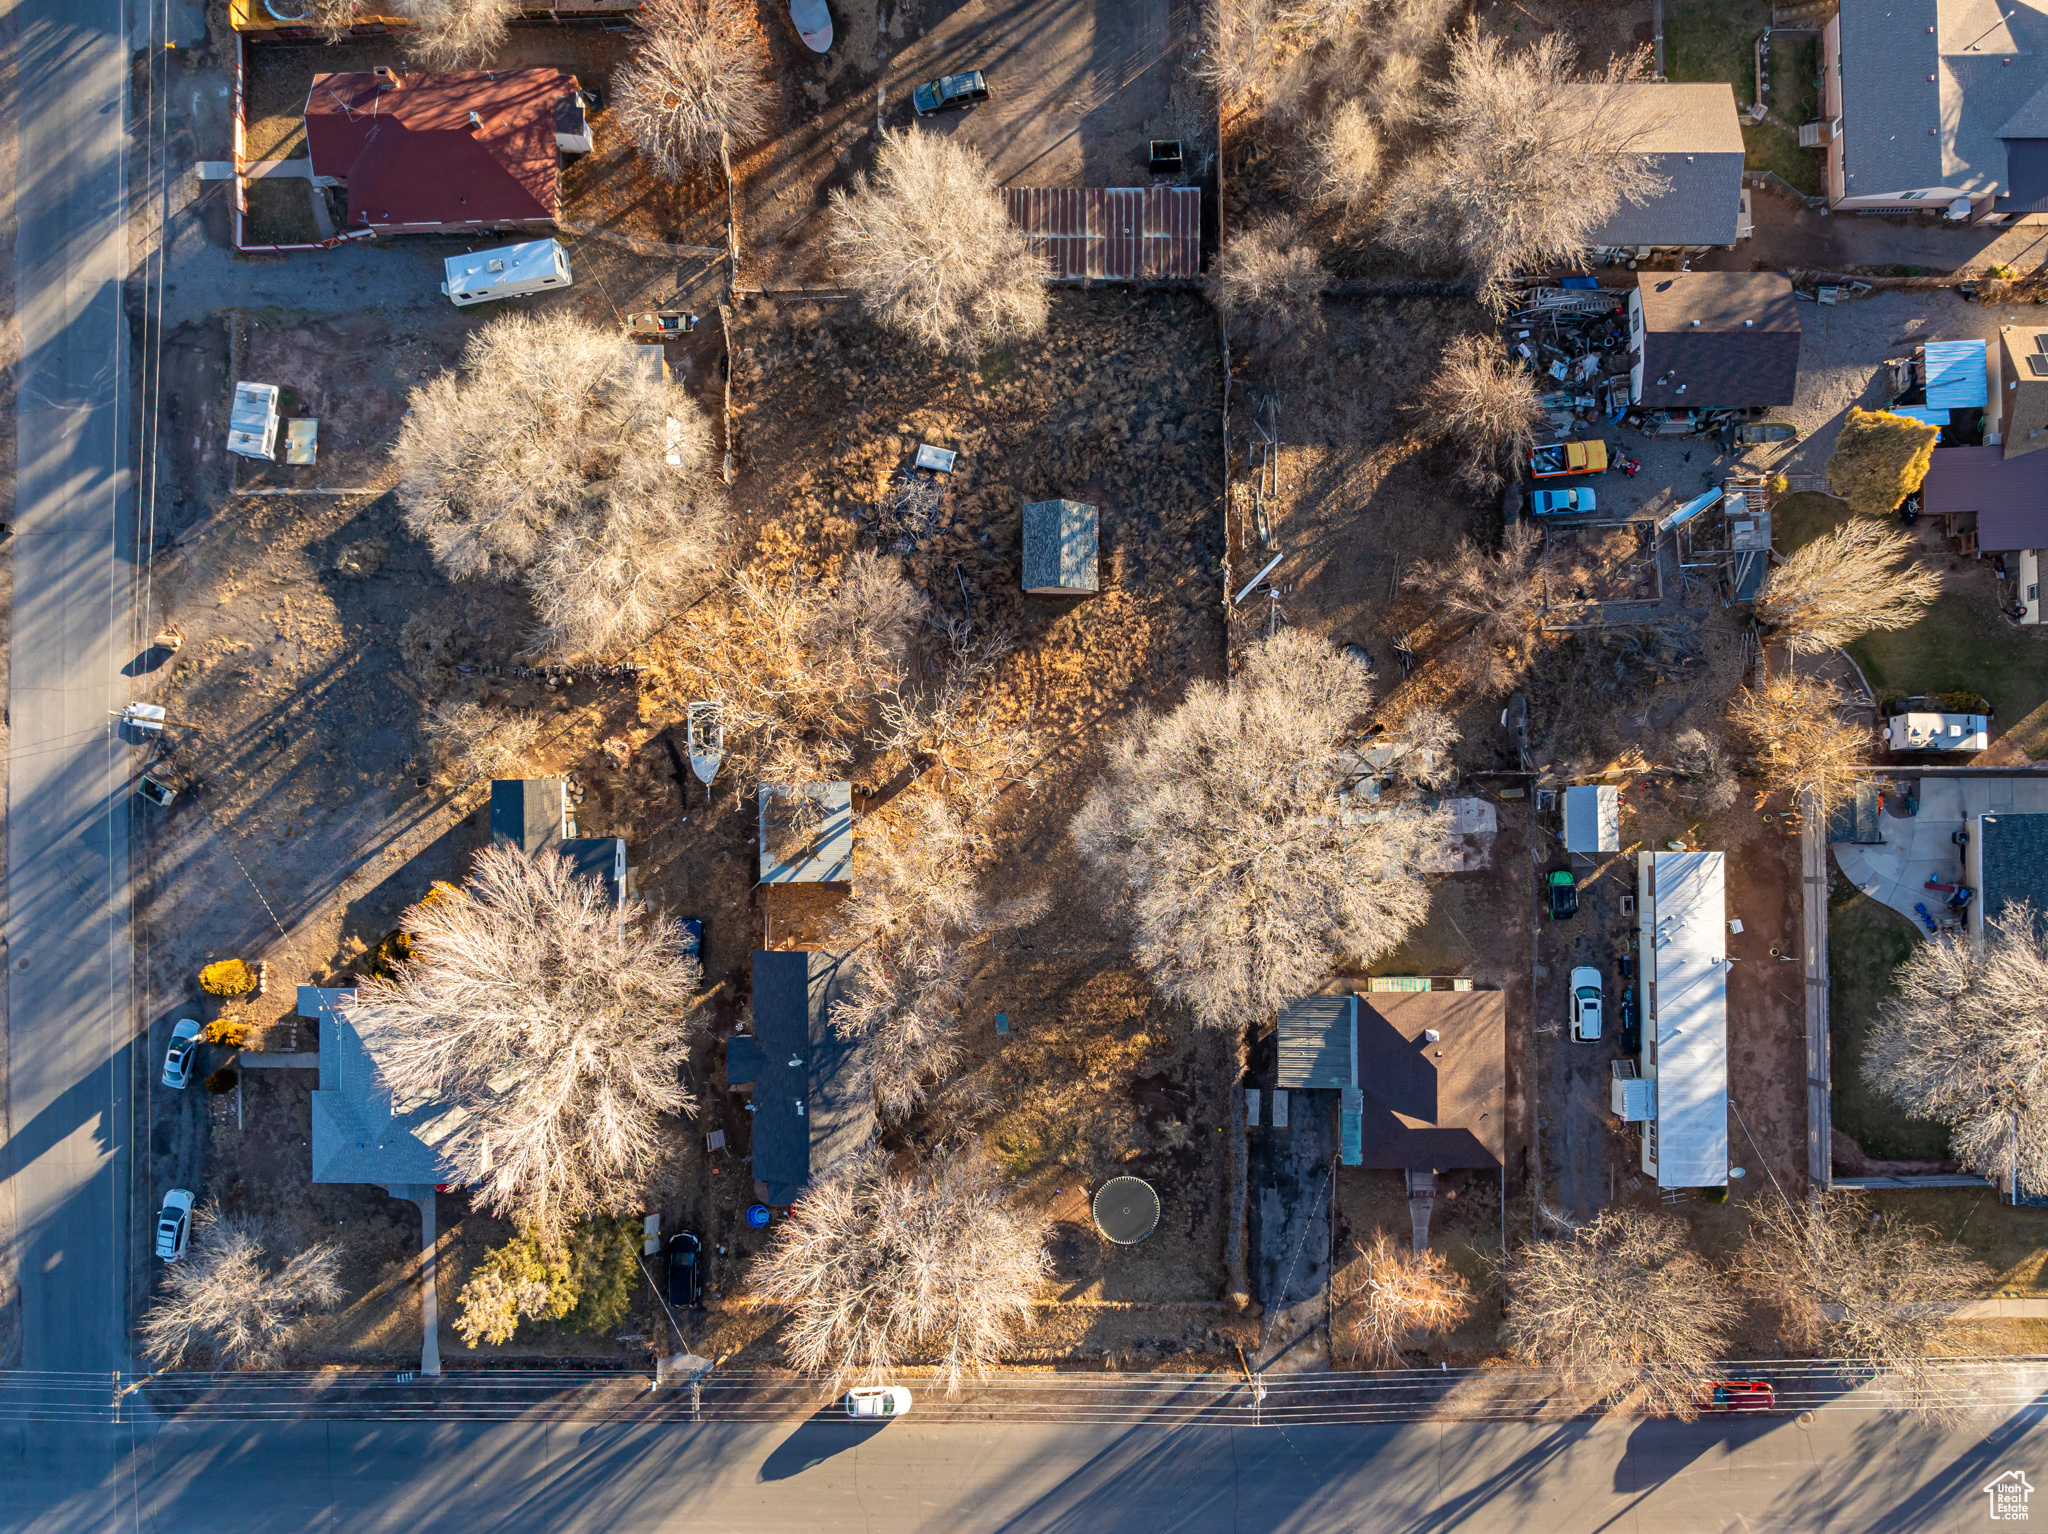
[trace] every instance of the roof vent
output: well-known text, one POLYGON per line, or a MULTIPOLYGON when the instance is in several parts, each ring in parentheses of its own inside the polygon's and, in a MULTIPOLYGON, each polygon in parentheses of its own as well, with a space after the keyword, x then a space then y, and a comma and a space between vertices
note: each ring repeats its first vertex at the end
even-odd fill
POLYGON ((380 92, 397 89, 400 82, 398 74, 388 66, 376 65, 372 71, 377 88, 380 92))
POLYGON ((474 129, 481 130, 484 126, 484 122, 480 114, 472 109, 468 114, 469 125, 474 129))
POLYGON ((1754 322, 1752 319, 1745 319, 1743 322, 1745 328, 1753 328, 1754 322))
POLYGON ((1692 328, 1700 328, 1702 322, 1697 317, 1690 322, 1692 328))
POLYGON ((1435 1029, 1428 1029, 1424 1031, 1424 1038, 1426 1042, 1435 1043, 1439 1041, 1441 1036, 1439 1031, 1435 1029))

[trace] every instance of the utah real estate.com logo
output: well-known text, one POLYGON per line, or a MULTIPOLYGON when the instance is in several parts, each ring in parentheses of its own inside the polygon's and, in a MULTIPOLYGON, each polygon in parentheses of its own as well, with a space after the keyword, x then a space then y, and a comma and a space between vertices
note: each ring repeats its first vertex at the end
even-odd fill
POLYGON ((2022 1471, 2014 1470, 2003 1473, 1981 1489, 1989 1498, 1988 1517, 1995 1521, 2029 1521, 2028 1500, 2033 1489, 2022 1471))

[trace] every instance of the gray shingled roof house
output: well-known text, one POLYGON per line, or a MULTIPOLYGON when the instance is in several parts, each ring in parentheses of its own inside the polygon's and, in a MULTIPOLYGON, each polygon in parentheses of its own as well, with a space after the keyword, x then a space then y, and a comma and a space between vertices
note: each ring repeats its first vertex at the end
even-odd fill
POLYGON ((1629 298, 1631 401, 1652 408, 1745 408, 1792 404, 1796 391, 1800 345, 1800 321, 1788 277, 1770 272, 1645 273, 1629 298))
POLYGON ((753 1034, 736 1034, 727 1042, 727 1083, 752 1088, 752 1163, 761 1200, 773 1206, 786 1206, 799 1195, 812 1176, 867 1144, 874 1132, 873 1095, 855 1077, 852 1045, 834 1034, 828 1015, 842 988, 842 956, 822 952, 756 951, 753 956, 753 1034))
POLYGON ((1029 594, 1086 595, 1099 591, 1097 567, 1099 544, 1099 508, 1065 499, 1024 505, 1022 515, 1023 565, 1021 581, 1023 590, 1029 594))
POLYGON ((1966 920, 1971 936, 1982 938, 1986 919, 1997 921, 2009 903, 2027 902, 2037 913, 2048 909, 2048 814, 2001 811, 1971 817, 1965 855, 1965 875, 1977 890, 1977 897, 1970 905, 1966 920))
POLYGON ((319 1070, 318 1087, 311 1095, 312 1182, 324 1183, 366 1183, 393 1188, 431 1186, 455 1180, 455 1169, 439 1148, 449 1142, 466 1120, 463 1111, 443 1103, 396 1103, 384 1082, 373 1052, 351 1021, 343 1004, 354 1001, 355 990, 298 986, 298 1015, 317 1021, 319 1070))
POLYGON ((1966 197, 1974 214, 2048 211, 2048 3, 2032 0, 1859 0, 1844 6, 1823 33, 1825 111, 1829 114, 1829 195, 1835 205, 1854 208, 1948 204, 1966 197))
POLYGON ((628 893, 625 841, 612 837, 580 837, 568 804, 566 780, 559 778, 496 781, 492 783, 490 825, 493 843, 511 843, 532 857, 551 850, 568 859, 576 875, 603 881, 614 904, 623 905, 628 893))
POLYGON ((1646 82, 1624 88, 1620 105, 1631 119, 1632 152, 1648 161, 1649 167, 1669 184, 1666 190, 1640 206, 1625 204, 1592 232, 1588 243, 1598 249, 1641 251, 1656 249, 1698 249, 1733 246, 1742 233, 1744 144, 1732 86, 1725 84, 1646 82))
POLYGON ((760 883, 843 883, 850 880, 853 843, 852 791, 849 781, 806 785, 762 785, 759 790, 758 847, 758 878, 760 883))

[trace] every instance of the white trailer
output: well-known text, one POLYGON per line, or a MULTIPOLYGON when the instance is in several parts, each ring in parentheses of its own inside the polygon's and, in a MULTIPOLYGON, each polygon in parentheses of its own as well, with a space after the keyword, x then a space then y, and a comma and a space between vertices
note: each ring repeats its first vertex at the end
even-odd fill
POLYGON ((276 437, 279 423, 279 388, 275 385, 238 381, 234 391, 227 445, 230 451, 242 456, 270 460, 274 458, 276 437))
POLYGON ((547 239, 449 257, 445 263, 446 278, 440 289, 459 307, 481 302, 522 297, 570 285, 572 278, 567 252, 557 240, 547 239))

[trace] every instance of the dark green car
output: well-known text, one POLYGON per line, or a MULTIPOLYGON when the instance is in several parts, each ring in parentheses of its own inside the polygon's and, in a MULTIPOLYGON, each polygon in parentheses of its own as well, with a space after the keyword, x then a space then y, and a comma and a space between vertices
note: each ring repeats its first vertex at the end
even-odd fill
POLYGON ((1556 920, 1569 919, 1577 913, 1578 901, 1575 877, 1569 870, 1555 870, 1548 875, 1547 882, 1549 901, 1549 915, 1556 920))
POLYGON ((949 110, 963 109, 989 99, 989 91, 983 71, 973 70, 943 77, 916 87, 913 93, 913 105, 917 115, 926 116, 949 110))

